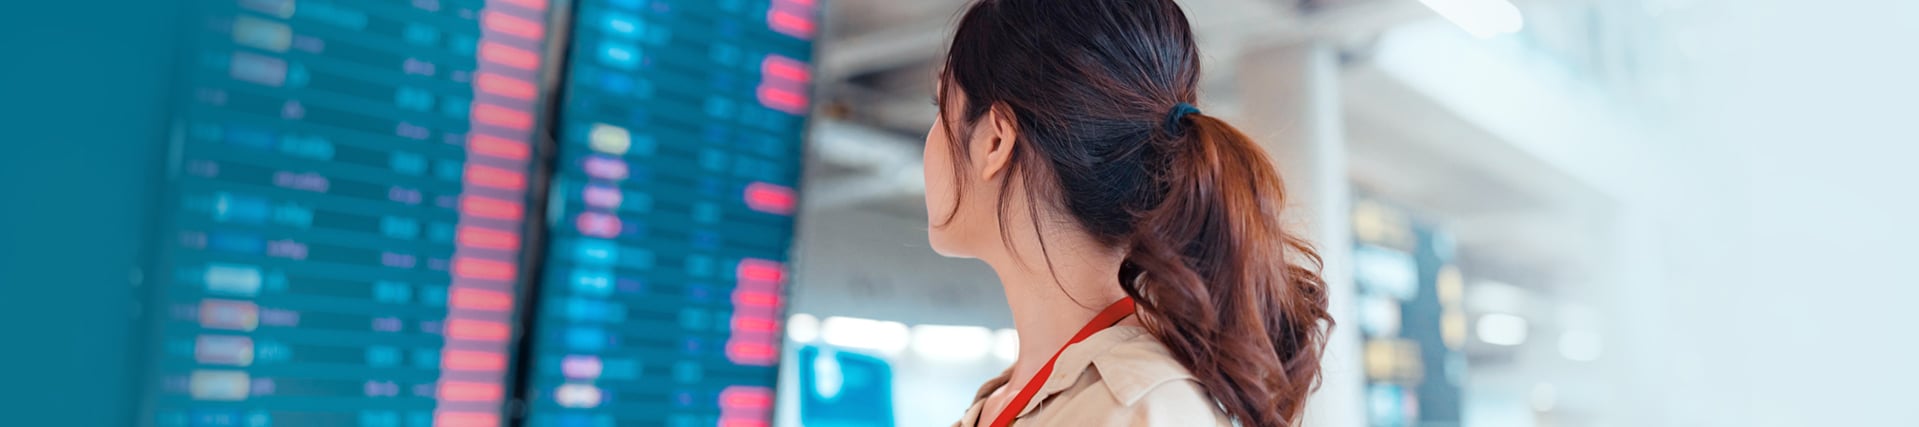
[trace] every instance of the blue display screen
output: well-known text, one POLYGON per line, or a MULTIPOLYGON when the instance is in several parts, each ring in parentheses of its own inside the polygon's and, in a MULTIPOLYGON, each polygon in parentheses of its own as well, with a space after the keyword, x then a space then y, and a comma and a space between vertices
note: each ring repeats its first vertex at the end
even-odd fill
POLYGON ((543 0, 194 0, 186 23, 168 143, 166 190, 158 215, 146 353, 132 355, 149 373, 138 424, 166 427, 768 425, 804 123, 809 106, 810 52, 817 6, 811 0, 584 0, 573 4, 543 0))
POLYGON ((787 255, 793 225, 802 133, 807 113, 814 6, 810 1, 678 1, 586 0, 577 5, 555 138, 559 143, 548 212, 549 244, 541 282, 528 385, 529 425, 543 427, 638 425, 681 426, 763 426, 770 423, 787 255))

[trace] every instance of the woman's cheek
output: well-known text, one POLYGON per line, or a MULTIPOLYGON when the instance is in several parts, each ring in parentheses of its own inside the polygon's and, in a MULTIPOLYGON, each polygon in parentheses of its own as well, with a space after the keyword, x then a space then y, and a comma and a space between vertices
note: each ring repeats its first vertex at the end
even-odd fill
POLYGON ((925 205, 927 209, 929 240, 936 252, 947 254, 951 251, 946 237, 951 232, 941 225, 951 225, 949 216, 954 213, 953 205, 955 201, 953 177, 947 144, 939 131, 940 127, 936 123, 934 129, 929 132, 922 155, 925 205))

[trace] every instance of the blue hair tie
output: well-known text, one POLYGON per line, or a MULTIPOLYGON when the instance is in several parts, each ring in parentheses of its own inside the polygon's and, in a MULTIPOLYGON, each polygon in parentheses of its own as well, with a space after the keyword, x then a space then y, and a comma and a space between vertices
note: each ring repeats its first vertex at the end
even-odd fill
POLYGON ((1182 121, 1187 115, 1194 114, 1199 114, 1200 110, 1196 107, 1186 102, 1180 102, 1170 110, 1165 119, 1164 128, 1169 135, 1180 135, 1182 121))

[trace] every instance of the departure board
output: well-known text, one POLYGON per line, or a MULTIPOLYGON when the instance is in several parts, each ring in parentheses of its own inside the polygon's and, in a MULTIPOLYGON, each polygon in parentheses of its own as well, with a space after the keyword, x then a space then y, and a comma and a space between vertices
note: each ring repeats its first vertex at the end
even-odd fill
POLYGON ((582 0, 574 14, 556 132, 557 157, 547 216, 550 242, 542 276, 528 378, 529 427, 669 426, 769 426, 779 348, 779 322, 791 235, 810 76, 811 42, 818 7, 809 0, 582 0))
POLYGON ((168 216, 159 229, 158 304, 144 424, 165 427, 332 427, 503 426, 523 240, 547 17, 546 0, 196 0, 191 11, 169 158, 168 216))

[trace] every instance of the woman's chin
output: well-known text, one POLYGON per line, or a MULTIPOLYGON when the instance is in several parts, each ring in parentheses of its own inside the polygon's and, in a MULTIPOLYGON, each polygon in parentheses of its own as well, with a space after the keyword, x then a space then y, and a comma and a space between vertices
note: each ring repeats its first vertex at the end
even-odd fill
POLYGON ((967 259, 976 258, 967 251, 961 250, 941 236, 937 233, 929 233, 929 245, 935 253, 943 257, 967 259))

